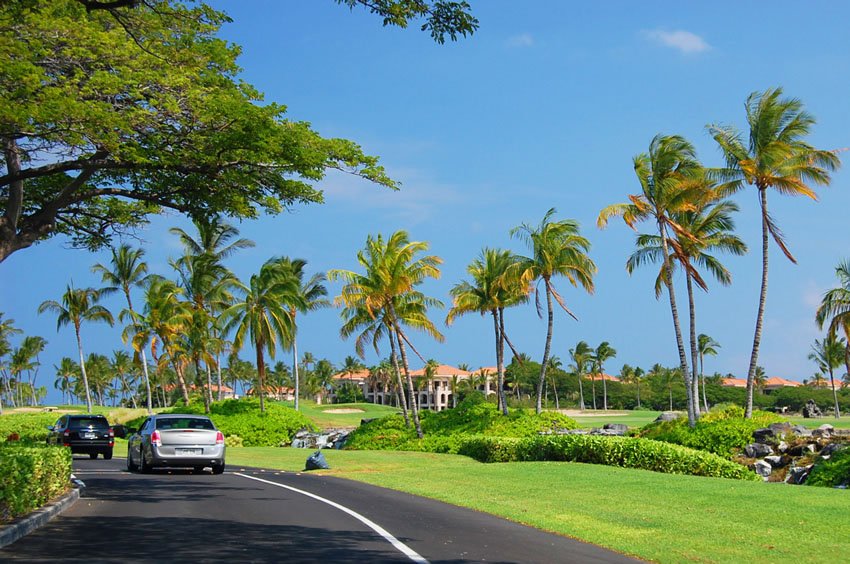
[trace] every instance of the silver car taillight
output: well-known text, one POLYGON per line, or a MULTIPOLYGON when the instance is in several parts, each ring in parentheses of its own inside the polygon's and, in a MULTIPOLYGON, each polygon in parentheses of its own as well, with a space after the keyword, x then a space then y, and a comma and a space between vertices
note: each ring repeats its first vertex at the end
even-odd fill
POLYGON ((160 433, 158 430, 154 430, 151 435, 151 443, 156 446, 162 446, 162 442, 160 433))
POLYGON ((216 445, 222 444, 222 446, 225 442, 223 434, 221 431, 217 431, 216 440, 216 445))

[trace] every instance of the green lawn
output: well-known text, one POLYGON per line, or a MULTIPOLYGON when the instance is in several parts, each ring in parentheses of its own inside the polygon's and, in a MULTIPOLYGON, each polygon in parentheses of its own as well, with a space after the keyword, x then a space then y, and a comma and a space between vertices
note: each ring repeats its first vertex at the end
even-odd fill
MULTIPOLYGON (((512 520, 591 542, 617 551, 660 562, 698 561, 703 562, 841 562, 850 554, 850 537, 840 532, 845 527, 850 506, 849 491, 662 474, 645 471, 571 463, 527 463, 483 464, 461 456, 406 452, 325 450, 331 470, 321 472, 416 494, 498 515, 512 520)), ((300 472, 310 451, 301 449, 258 447, 228 449, 228 471, 238 470, 240 466, 257 466, 300 472)))
POLYGON ((584 410, 581 415, 569 415, 575 419, 581 428, 601 427, 607 423, 621 423, 636 428, 641 427, 654 421, 661 412, 657 411, 619 411, 611 410, 607 411, 599 410, 584 410))
MULTIPOLYGON (((377 418, 401 412, 398 408, 368 403, 330 404, 317 405, 313 402, 302 400, 299 405, 300 411, 319 427, 324 429, 329 428, 353 428, 359 426, 362 419, 377 418), (339 413, 340 410, 351 410, 351 413, 339 413)), ((293 402, 279 402, 283 405, 293 408, 293 402)))
POLYGON ((801 416, 791 416, 786 418, 793 424, 800 424, 813 429, 817 428, 821 425, 825 424, 829 424, 837 428, 850 428, 850 417, 846 415, 841 418, 831 418, 827 417, 811 419, 804 418, 801 416))

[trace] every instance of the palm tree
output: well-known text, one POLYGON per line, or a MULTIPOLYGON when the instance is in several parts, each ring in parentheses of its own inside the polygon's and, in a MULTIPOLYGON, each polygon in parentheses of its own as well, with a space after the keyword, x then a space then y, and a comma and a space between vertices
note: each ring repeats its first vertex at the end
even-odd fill
MULTIPOLYGON (((308 279, 304 280, 306 261, 301 259, 294 259, 289 262, 291 268, 299 283, 299 292, 293 299, 293 303, 288 304, 292 315, 294 332, 292 338, 291 345, 293 352, 293 370, 295 387, 295 398, 294 409, 299 410, 299 398, 300 390, 299 385, 297 335, 297 325, 296 321, 298 312, 305 313, 326 307, 331 304, 325 297, 327 293, 327 289, 324 284, 326 277, 323 273, 316 273, 308 279)), ((284 344, 288 346, 289 342, 284 344)))
MULTIPOLYGON (((585 402, 583 392, 583 379, 585 371, 592 361, 593 349, 584 341, 580 341, 575 348, 569 350, 569 354, 573 361, 572 369, 578 377, 580 396, 580 409, 585 410, 585 402)), ((594 410, 595 408, 595 392, 594 394, 594 410)))
POLYGON ((615 357, 617 353, 615 349, 611 347, 607 341, 603 341, 594 351, 592 357, 596 373, 600 375, 603 383, 603 409, 607 411, 607 387, 606 378, 604 372, 604 363, 608 360, 615 357))
POLYGON ((383 322, 389 330, 390 339, 396 342, 400 355, 417 435, 423 437, 406 351, 406 344, 421 358, 403 329, 403 324, 424 331, 441 343, 444 338, 427 316, 427 306, 440 304, 437 300, 429 299, 414 289, 427 278, 439 278, 441 259, 435 255, 417 256, 427 250, 429 246, 426 242, 412 242, 405 231, 396 231, 385 242, 381 235, 367 237, 366 248, 357 253, 358 264, 365 269, 365 275, 343 270, 331 270, 328 275, 330 279, 343 279, 346 283, 335 302, 348 308, 349 318, 365 321, 364 316, 383 322))
POLYGON ((640 408, 641 406, 640 391, 640 386, 642 379, 644 375, 644 370, 639 367, 635 367, 632 374, 633 381, 635 382, 637 389, 637 407, 640 408))
POLYGON ((236 350, 241 348, 247 337, 255 348, 256 354, 258 381, 257 388, 260 400, 260 410, 265 411, 264 397, 265 391, 265 369, 264 352, 267 352, 270 358, 274 358, 278 342, 284 343, 291 342, 295 331, 294 321, 289 304, 295 303, 299 290, 299 281, 287 259, 273 258, 264 263, 258 274, 252 275, 248 287, 240 283, 238 287, 243 294, 243 298, 222 312, 223 325, 225 333, 235 329, 233 343, 236 350))
POLYGON ((835 383, 834 373, 834 369, 842 364, 846 344, 843 339, 837 337, 832 333, 827 333, 826 337, 820 341, 816 339, 811 348, 812 352, 807 357, 816 363, 820 371, 828 373, 834 398, 834 408, 836 418, 840 418, 840 412, 835 383))
POLYGON ((100 297, 100 292, 92 288, 76 289, 69 284, 61 299, 61 303, 51 300, 44 301, 38 308, 39 314, 49 310, 57 315, 57 330, 65 325, 72 324, 76 335, 81 370, 86 397, 87 409, 90 414, 92 408, 91 394, 86 369, 81 334, 81 326, 84 321, 93 322, 105 322, 112 326, 114 322, 112 314, 105 308, 97 304, 100 297))
POLYGON ((71 401, 71 392, 73 388, 72 382, 78 378, 81 372, 78 364, 69 357, 63 357, 58 366, 54 365, 56 372, 56 379, 54 385, 55 388, 60 390, 62 394, 62 401, 65 402, 67 393, 68 399, 67 404, 70 405, 71 401))
POLYGON ((453 298, 453 305, 446 316, 446 324, 451 325, 455 319, 468 313, 477 312, 483 316, 489 313, 493 318, 497 372, 497 394, 499 409, 507 416, 508 410, 504 390, 504 346, 507 340, 504 330, 504 308, 518 304, 526 298, 527 293, 519 281, 518 277, 510 277, 511 266, 517 261, 510 251, 484 248, 480 256, 466 268, 473 282, 463 281, 453 286, 450 292, 453 298))
POLYGON ((129 394, 133 409, 137 408, 137 402, 133 379, 133 361, 130 355, 126 351, 120 350, 114 350, 110 365, 111 371, 119 380, 121 386, 120 389, 122 402, 129 394))
POLYGON ((47 342, 43 337, 37 336, 26 336, 17 351, 20 355, 25 365, 29 380, 29 388, 31 405, 37 405, 38 401, 36 397, 36 378, 40 365, 39 356, 46 346, 47 342))
POLYGON ((590 247, 590 242, 580 235, 578 222, 571 220, 551 221, 557 210, 550 208, 536 228, 525 224, 511 230, 511 235, 525 241, 531 251, 531 257, 517 257, 516 269, 524 283, 537 283, 535 295, 538 315, 542 317, 540 301, 540 283, 542 282, 547 304, 547 332, 537 389, 536 410, 538 414, 542 411, 542 397, 552 338, 554 318, 553 299, 567 313, 576 320, 578 319, 567 307, 563 299, 554 287, 553 278, 557 276, 563 276, 575 287, 581 285, 589 294, 594 292, 593 278, 597 270, 596 265, 586 254, 590 247))
POLYGON ((9 337, 14 334, 21 334, 22 330, 14 326, 14 319, 3 319, 4 314, 0 311, 0 416, 3 412, 3 404, 2 399, 4 394, 8 394, 9 399, 13 402, 9 380, 8 371, 8 364, 4 360, 12 351, 12 347, 9 341, 9 337))
MULTIPOLYGON (((697 203, 705 199, 704 170, 697 159, 693 145, 679 135, 665 136, 657 135, 650 144, 649 151, 633 158, 635 172, 641 185, 641 193, 629 196, 630 202, 608 206, 600 212, 597 223, 603 229, 611 216, 621 216, 627 225, 633 228, 638 221, 650 220, 654 222, 661 245, 664 275, 663 280, 668 292, 682 376, 687 390, 689 423, 692 427, 696 422, 695 402, 693 397, 687 361, 672 278, 673 265, 670 248, 676 249, 677 244, 671 233, 683 237, 689 236, 685 229, 676 221, 676 214, 694 210, 697 203)), ((693 276, 701 283, 698 273, 693 276)), ((687 263, 685 269, 693 270, 687 263)))
POLYGON ((715 356, 718 354, 718 348, 720 348, 720 344, 709 336, 701 333, 697 338, 697 346, 699 357, 700 375, 702 382, 703 400, 705 412, 709 412, 709 408, 706 397, 706 388, 704 370, 704 356, 708 355, 715 356))
MULTIPOLYGON (((673 254, 676 261, 671 264, 673 271, 679 263, 685 272, 688 297, 691 361, 693 371, 691 385, 696 411, 699 411, 699 389, 697 371, 699 346, 696 331, 696 314, 694 294, 694 283, 706 290, 706 285, 696 269, 697 265, 707 270, 723 285, 729 286, 732 280, 731 273, 711 252, 717 250, 740 256, 748 251, 746 245, 733 233, 734 225, 731 215, 739 209, 732 201, 713 201, 709 198, 700 202, 694 202, 694 210, 675 214, 675 220, 683 229, 676 237, 673 254)), ((627 269, 629 273, 645 262, 661 262, 663 254, 660 237, 656 235, 638 235, 636 243, 638 248, 627 261, 627 269)), ((664 270, 662 266, 656 281, 656 297, 660 296, 663 288, 664 270)))
MULTIPOLYGON (((101 274, 102 282, 107 285, 100 291, 105 294, 122 290, 128 305, 127 310, 133 324, 136 317, 131 296, 131 288, 142 286, 147 275, 148 268, 147 263, 142 260, 144 253, 144 249, 133 249, 128 245, 122 244, 117 249, 112 247, 111 268, 98 263, 93 266, 92 271, 101 274)), ((152 413, 152 396, 146 356, 144 348, 140 350, 140 361, 144 374, 146 394, 146 406, 148 413, 152 413)))
POLYGON ((836 267, 836 274, 839 280, 839 287, 830 290, 825 293, 816 314, 816 321, 821 329, 829 320, 828 329, 829 334, 836 335, 839 328, 843 331, 847 343, 844 352, 844 362, 847 374, 850 374, 850 260, 845 260, 836 267))
POLYGON ((750 94, 745 105, 749 136, 747 140, 733 126, 709 125, 708 130, 719 146, 726 160, 726 168, 717 172, 717 176, 726 183, 727 193, 737 192, 747 185, 755 187, 759 199, 762 229, 762 277, 752 350, 748 372, 746 417, 751 417, 753 405, 753 381, 758 358, 767 293, 769 240, 771 236, 789 260, 796 261, 786 245, 781 231, 768 211, 767 195, 769 188, 786 195, 801 195, 816 199, 816 194, 810 185, 827 185, 830 181, 830 172, 838 168, 840 162, 836 152, 816 149, 804 141, 815 122, 814 117, 805 111, 800 100, 793 98, 782 98, 782 88, 775 88, 750 94))

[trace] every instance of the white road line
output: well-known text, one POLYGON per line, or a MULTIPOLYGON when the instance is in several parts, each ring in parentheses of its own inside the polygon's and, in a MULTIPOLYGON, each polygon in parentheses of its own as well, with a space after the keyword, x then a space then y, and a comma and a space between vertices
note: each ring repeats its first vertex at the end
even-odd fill
POLYGON ((402 553, 415 562, 423 564, 428 564, 428 561, 416 552, 400 541, 382 527, 360 514, 348 508, 337 503, 306 491, 286 485, 236 472, 231 474, 274 486, 283 488, 310 497, 340 510, 350 515, 370 528, 386 540, 402 553))

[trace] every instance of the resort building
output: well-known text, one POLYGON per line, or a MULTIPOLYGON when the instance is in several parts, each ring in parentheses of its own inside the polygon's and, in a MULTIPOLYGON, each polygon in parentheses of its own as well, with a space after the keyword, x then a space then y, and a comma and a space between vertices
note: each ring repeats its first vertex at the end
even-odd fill
MULTIPOLYGON (((763 391, 771 391, 787 387, 798 387, 804 385, 800 382, 799 382, 778 377, 772 377, 764 380, 763 386, 762 387, 763 391)), ((722 386, 726 387, 747 388, 747 380, 739 378, 724 378, 720 381, 722 386)))
MULTIPOLYGON (((495 393, 497 371, 495 367, 484 367, 474 372, 466 371, 450 365, 438 365, 431 370, 417 369, 410 372, 420 408, 438 411, 454 406, 457 391, 462 386, 471 386, 487 395, 495 393)), ((395 377, 392 373, 373 373, 365 371, 339 373, 333 376, 335 387, 349 383, 360 387, 367 401, 382 405, 398 405, 395 377)))

